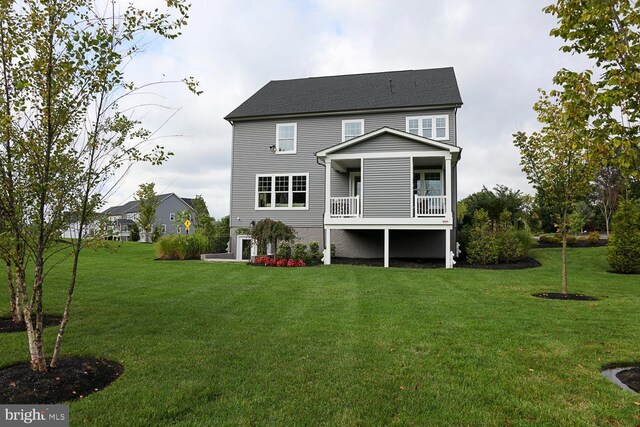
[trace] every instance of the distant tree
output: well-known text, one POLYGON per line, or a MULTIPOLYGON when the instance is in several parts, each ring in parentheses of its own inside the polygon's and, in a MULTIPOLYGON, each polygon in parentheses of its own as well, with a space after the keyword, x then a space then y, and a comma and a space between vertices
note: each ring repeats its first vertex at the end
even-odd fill
POLYGON ((133 222, 131 225, 130 232, 130 237, 131 241, 136 242, 140 241, 140 229, 137 223, 133 222))
MULTIPOLYGON (((522 132, 514 133, 514 143, 520 151, 522 168, 533 187, 551 201, 552 205, 560 208, 560 213, 555 217, 557 230, 562 235, 562 292, 567 295, 567 257, 566 244, 570 227, 569 216, 574 209, 575 204, 586 197, 598 166, 596 159, 592 157, 591 142, 588 132, 589 115, 584 113, 583 104, 590 102, 593 95, 591 84, 584 82, 582 96, 576 98, 573 93, 568 95, 560 91, 552 91, 550 95, 541 90, 541 96, 534 106, 538 119, 543 125, 541 130, 528 136, 522 132)), ((584 80, 587 76, 575 76, 584 80)))
POLYGON ((619 169, 612 166, 606 165, 599 170, 592 185, 591 197, 601 214, 605 224, 606 234, 609 235, 609 228, 611 220, 617 208, 619 199, 624 187, 624 182, 619 169))
POLYGON ((205 227, 211 223, 214 219, 210 215, 206 203, 201 195, 196 195, 192 201, 193 211, 193 222, 199 227, 205 227))
POLYGON ((613 219, 613 229, 609 241, 607 259, 614 271, 622 273, 640 273, 640 201, 632 199, 621 201, 620 206, 613 219))
POLYGON ((515 220, 522 217, 524 213, 526 195, 518 190, 513 190, 503 185, 496 185, 492 191, 483 186, 482 190, 468 196, 460 202, 464 207, 459 216, 465 224, 471 224, 475 211, 482 209, 486 212, 492 225, 497 222, 502 212, 506 210, 511 213, 512 218, 515 220))
POLYGON ((135 193, 135 197, 139 204, 139 216, 137 220, 141 230, 145 233, 145 242, 150 243, 151 241, 153 227, 156 217, 156 210, 159 204, 159 200, 155 191, 155 183, 144 183, 139 185, 139 190, 135 193))

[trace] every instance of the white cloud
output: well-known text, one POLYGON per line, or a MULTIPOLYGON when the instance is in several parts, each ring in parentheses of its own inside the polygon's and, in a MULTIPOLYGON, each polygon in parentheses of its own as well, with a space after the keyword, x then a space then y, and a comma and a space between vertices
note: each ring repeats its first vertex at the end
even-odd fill
MULTIPOLYGON (((156 181, 158 191, 173 191, 187 198, 202 193, 214 217, 228 214, 231 126, 222 118, 270 80, 323 75, 454 66, 465 105, 458 112, 459 143, 464 149, 459 169, 459 192, 461 196, 501 183, 530 193, 530 188, 519 168, 519 156, 512 143, 512 133, 518 130, 531 131, 537 127, 532 107, 537 97, 537 87, 550 87, 553 74, 561 67, 582 68, 586 60, 557 52, 561 42, 547 35, 555 21, 540 11, 549 1, 440 1, 408 0, 390 2, 381 0, 253 1, 194 1, 189 24, 179 39, 168 42, 155 38, 156 44, 133 62, 126 72, 138 81, 171 80, 193 75, 200 81, 204 94, 197 98, 178 85, 156 88, 162 103, 182 108, 161 130, 161 135, 173 135, 159 141, 176 154, 162 167, 135 166, 109 203, 120 203, 132 195, 140 182, 156 181)), ((144 118, 149 128, 157 128, 167 119, 168 111, 150 109, 144 118)))

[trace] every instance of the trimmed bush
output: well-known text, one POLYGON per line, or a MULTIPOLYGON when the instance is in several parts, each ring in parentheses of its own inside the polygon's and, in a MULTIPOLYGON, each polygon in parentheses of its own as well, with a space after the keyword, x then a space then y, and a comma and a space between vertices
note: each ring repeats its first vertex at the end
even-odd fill
POLYGON ((305 258, 307 254, 307 245, 302 243, 296 243, 293 245, 292 252, 292 258, 295 260, 301 259, 305 259, 305 258))
POLYGON ((613 225, 611 235, 609 239, 607 260, 614 271, 621 273, 640 273, 640 201, 636 200, 628 200, 620 203, 617 211, 613 218, 613 225))
POLYGON ((207 252, 208 248, 208 241, 206 237, 197 233, 189 235, 169 235, 160 238, 156 244, 156 250, 158 258, 166 260, 176 260, 199 259, 201 254, 207 252))
POLYGON ((312 258, 316 259, 320 259, 322 258, 322 254, 320 251, 319 247, 319 243, 316 241, 311 241, 308 246, 309 248, 309 254, 312 258))
POLYGON ((287 259, 291 258, 291 247, 289 243, 287 242, 283 242, 281 243, 280 243, 277 249, 276 256, 277 258, 282 259, 287 259))
POLYGON ((586 241, 590 244, 598 244, 600 239, 600 233, 596 231, 594 231, 587 234, 586 241))
POLYGON ((556 244, 561 243, 561 239, 555 236, 543 235, 539 237, 539 242, 544 243, 552 244, 556 244))

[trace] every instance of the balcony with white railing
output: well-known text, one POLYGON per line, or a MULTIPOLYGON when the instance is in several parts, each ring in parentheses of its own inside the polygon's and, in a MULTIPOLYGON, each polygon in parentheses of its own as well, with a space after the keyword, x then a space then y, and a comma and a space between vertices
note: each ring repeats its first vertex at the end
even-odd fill
POLYGON ((356 196, 352 197, 330 197, 330 217, 335 218, 357 218, 361 216, 360 205, 360 196, 356 196))
POLYGON ((443 216, 447 214, 447 196, 417 196, 416 194, 414 202, 414 217, 422 217, 443 216))

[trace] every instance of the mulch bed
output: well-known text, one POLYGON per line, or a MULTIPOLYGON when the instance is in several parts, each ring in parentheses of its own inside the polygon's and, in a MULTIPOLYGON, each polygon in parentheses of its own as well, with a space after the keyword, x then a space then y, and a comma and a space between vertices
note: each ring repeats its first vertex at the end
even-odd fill
POLYGON ((457 261, 454 267, 487 269, 502 270, 526 269, 531 268, 541 267, 541 263, 536 260, 532 258, 526 258, 522 260, 509 263, 489 264, 469 264, 465 259, 461 258, 457 261))
POLYGON ((122 375, 124 368, 121 364, 112 361, 87 357, 67 357, 59 360, 58 367, 45 373, 34 372, 31 368, 30 363, 24 363, 10 366, 0 369, 0 404, 50 404, 78 400, 88 395, 104 389, 122 375))
MULTIPOLYGON (((607 246, 608 240, 606 239, 601 239, 596 243, 590 243, 585 240, 578 240, 573 243, 567 243, 567 247, 581 248, 586 247, 594 247, 607 246)), ((538 241, 536 245, 532 246, 532 248, 561 248, 563 243, 554 243, 542 242, 538 241)))
MULTIPOLYGON (((0 333, 4 333, 21 332, 26 331, 26 327, 24 323, 16 324, 12 321, 14 320, 10 317, 0 317, 0 333)), ((44 327, 53 326, 61 325, 60 324, 62 317, 57 315, 49 315, 45 314, 43 320, 44 327)), ((35 316, 34 319, 35 322, 35 316)))
POLYGON ((628 387, 635 391, 636 393, 640 393, 640 367, 635 367, 621 371, 616 374, 616 377, 628 387))
POLYGON ((575 294, 569 293, 565 294, 561 293, 540 293, 536 294, 532 294, 532 296, 540 298, 548 299, 561 300, 568 300, 589 301, 596 301, 599 299, 597 298, 581 294, 575 294))
MULTIPOLYGON (((453 268, 468 268, 491 269, 521 269, 538 267, 542 266, 539 262, 532 258, 528 258, 524 260, 512 263, 496 264, 468 264, 464 258, 458 258, 453 268)), ((423 258, 391 258, 389 261, 389 267, 410 268, 445 268, 445 263, 444 259, 423 258)), ((333 264, 341 264, 371 266, 384 266, 384 258, 353 258, 335 257, 331 259, 333 264)))

